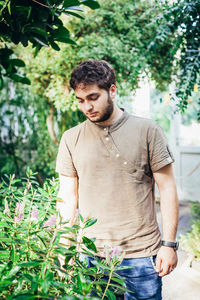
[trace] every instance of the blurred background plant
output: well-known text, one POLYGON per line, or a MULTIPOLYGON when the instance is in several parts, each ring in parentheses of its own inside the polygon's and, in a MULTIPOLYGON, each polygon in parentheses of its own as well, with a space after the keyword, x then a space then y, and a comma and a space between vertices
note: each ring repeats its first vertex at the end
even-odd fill
POLYGON ((192 226, 190 230, 185 234, 180 236, 180 244, 183 250, 185 250, 188 254, 191 259, 191 261, 194 260, 196 260, 200 262, 200 202, 196 201, 195 201, 191 203, 191 210, 192 222, 192 226))
POLYGON ((120 276, 116 274, 116 271, 122 269, 119 265, 123 258, 123 255, 113 249, 106 260, 94 259, 94 266, 88 269, 86 260, 80 260, 80 253, 85 255, 94 256, 97 251, 93 240, 86 237, 84 231, 88 227, 93 225, 96 221, 95 219, 88 219, 84 220, 80 214, 72 228, 68 226, 68 222, 63 223, 55 208, 57 196, 58 185, 58 181, 54 179, 44 183, 43 188, 40 188, 33 172, 29 169, 27 172, 27 178, 21 179, 16 179, 14 175, 5 178, 0 185, 0 199, 1 203, 0 210, 0 295, 1 299, 90 299, 96 298, 89 295, 92 293, 99 299, 115 299, 115 293, 123 294, 125 290, 124 282, 120 276), (60 238, 63 233, 68 240, 72 243, 67 247, 60 242, 60 238), (58 255, 65 255, 65 263, 62 268, 58 259, 58 255), (104 277, 106 272, 108 277, 104 277), (72 259, 73 264, 69 263, 72 259), (58 273, 62 273, 61 277, 58 273))

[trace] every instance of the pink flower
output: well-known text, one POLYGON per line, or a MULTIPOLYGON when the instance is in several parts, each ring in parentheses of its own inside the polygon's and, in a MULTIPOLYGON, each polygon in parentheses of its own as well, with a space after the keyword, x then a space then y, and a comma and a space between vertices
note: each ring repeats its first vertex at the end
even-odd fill
POLYGON ((56 221, 57 220, 56 215, 52 215, 54 216, 49 217, 47 221, 43 224, 43 227, 48 227, 47 230, 50 230, 53 225, 55 225, 56 221))
POLYGON ((38 209, 37 208, 33 208, 31 214, 31 220, 37 220, 38 218, 38 209))
POLYGON ((121 248, 117 246, 117 247, 114 248, 111 255, 112 259, 114 256, 119 256, 121 253, 121 248))
POLYGON ((18 202, 17 201, 16 206, 14 220, 15 223, 18 223, 23 220, 24 208, 24 203, 18 202))

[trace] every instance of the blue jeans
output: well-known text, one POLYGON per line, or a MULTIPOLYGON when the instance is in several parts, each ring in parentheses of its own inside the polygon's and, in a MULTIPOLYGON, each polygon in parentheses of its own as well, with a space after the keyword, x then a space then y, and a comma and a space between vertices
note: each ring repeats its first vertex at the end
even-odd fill
MULTIPOLYGON (((127 289, 134 293, 126 292, 124 296, 124 300, 138 300, 142 299, 151 300, 162 300, 162 279, 158 275, 154 268, 156 259, 156 255, 152 257, 138 258, 124 259, 120 265, 121 266, 132 266, 132 268, 124 270, 116 271, 120 276, 124 278, 127 289)), ((88 261, 88 267, 92 267, 92 260, 95 259, 91 257, 87 257, 88 261)))

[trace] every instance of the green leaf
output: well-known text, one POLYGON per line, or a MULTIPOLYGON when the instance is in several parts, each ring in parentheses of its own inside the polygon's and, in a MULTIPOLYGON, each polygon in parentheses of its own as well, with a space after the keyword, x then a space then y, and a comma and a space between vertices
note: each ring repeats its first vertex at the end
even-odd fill
POLYGON ((66 255, 65 258, 65 265, 69 265, 68 264, 71 259, 71 257, 72 259, 74 255, 66 255))
POLYGON ((90 250, 95 251, 93 252, 97 253, 97 249, 93 241, 90 239, 84 236, 83 236, 82 240, 86 247, 90 250))
POLYGON ((12 280, 2 280, 4 281, 0 281, 0 288, 4 288, 7 287, 12 284, 12 280))
POLYGON ((11 16, 11 0, 10 2, 9 0, 8 4, 7 8, 8 6, 8 11, 11 16))
POLYGON ((85 228, 87 228, 93 225, 97 222, 97 219, 89 219, 86 223, 84 227, 85 228))
POLYGON ((30 32, 32 32, 38 34, 42 36, 46 39, 48 37, 48 33, 43 29, 36 27, 30 27, 26 29, 30 32))
POLYGON ((96 9, 100 8, 100 6, 98 2, 94 0, 84 0, 80 3, 82 4, 86 6, 87 6, 92 9, 96 9))
POLYGON ((2 56, 4 58, 10 56, 12 53, 13 55, 13 50, 6 48, 2 48, 4 49, 0 49, 0 56, 2 56))
POLYGON ((112 300, 116 300, 116 298, 113 292, 109 290, 108 291, 107 289, 106 294, 108 297, 108 299, 112 300))
POLYGON ((55 38, 59 37, 64 38, 69 38, 70 34, 68 30, 63 26, 59 26, 57 30, 56 28, 52 33, 52 36, 55 38))
POLYGON ((19 59, 10 59, 9 61, 12 65, 20 67, 25 67, 25 64, 23 60, 19 59))
POLYGON ((68 15, 72 15, 81 19, 84 19, 84 17, 76 13, 69 11, 63 11, 64 14, 68 15))
POLYGON ((11 253, 11 259, 13 263, 16 263, 19 258, 19 254, 18 256, 16 252, 15 246, 13 243, 11 247, 12 248, 11 253))
POLYGON ((69 44, 76 45, 76 43, 72 40, 68 38, 56 37, 55 40, 61 42, 69 44))
POLYGON ((66 7, 73 6, 77 6, 81 4, 80 1, 76 0, 65 0, 63 6, 66 7))
POLYGON ((35 47, 34 58, 35 58, 42 47, 40 44, 37 44, 35 47))
POLYGON ((60 49, 60 47, 53 41, 51 41, 49 40, 51 46, 54 50, 59 51, 60 49))
POLYGON ((30 85, 31 83, 29 79, 25 77, 23 77, 17 74, 11 74, 10 78, 11 76, 11 80, 12 78, 15 82, 19 82, 30 85))
POLYGON ((41 264, 43 261, 32 261, 24 263, 19 263, 18 266, 23 267, 35 267, 41 264))
POLYGON ((83 216, 79 213, 78 215, 82 223, 84 223, 84 220, 83 216))

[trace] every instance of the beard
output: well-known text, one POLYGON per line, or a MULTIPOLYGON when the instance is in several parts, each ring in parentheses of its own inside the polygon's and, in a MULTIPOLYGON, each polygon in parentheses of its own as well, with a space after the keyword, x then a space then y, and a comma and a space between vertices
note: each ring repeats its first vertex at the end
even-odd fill
POLYGON ((107 103, 106 107, 103 108, 101 112, 99 112, 100 115, 96 117, 92 118, 89 118, 86 114, 86 116, 91 122, 98 123, 103 122, 109 119, 113 112, 114 108, 114 104, 109 94, 108 95, 107 103))

